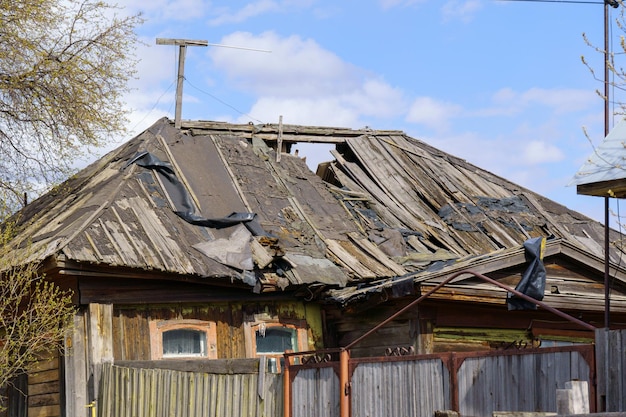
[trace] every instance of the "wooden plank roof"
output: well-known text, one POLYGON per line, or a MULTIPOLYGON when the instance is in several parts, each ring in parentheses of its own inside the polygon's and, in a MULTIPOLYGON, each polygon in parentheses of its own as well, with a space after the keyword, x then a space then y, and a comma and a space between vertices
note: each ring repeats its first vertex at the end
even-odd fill
MULTIPOLYGON (((550 236, 595 257, 602 254, 603 225, 515 184, 399 132, 298 126, 241 125, 213 122, 183 122, 182 129, 175 129, 172 122, 162 118, 146 131, 83 170, 57 188, 33 202, 16 215, 21 232, 16 239, 32 259, 46 260, 52 268, 95 272, 117 268, 147 274, 167 274, 174 279, 229 283, 264 291, 291 287, 344 288, 326 295, 343 303, 358 297, 360 289, 409 276, 417 280, 436 262, 473 259, 508 250, 518 250, 528 237, 550 236), (281 130, 283 143, 305 141, 336 144, 333 161, 321 165, 316 176, 299 157, 284 154, 278 159, 274 148, 281 130), (227 227, 210 226, 236 212, 254 215, 252 222, 246 220, 227 227), (138 155, 150 155, 152 163, 143 163, 138 155)), ((623 253, 616 237, 611 260, 617 264, 623 253)))

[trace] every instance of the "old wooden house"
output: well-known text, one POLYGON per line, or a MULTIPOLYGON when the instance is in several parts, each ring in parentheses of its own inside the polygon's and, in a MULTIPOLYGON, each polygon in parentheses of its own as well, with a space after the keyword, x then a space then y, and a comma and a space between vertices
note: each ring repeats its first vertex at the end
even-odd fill
MULTIPOLYGON (((522 244, 533 237, 545 237, 546 303, 596 327, 603 327, 603 281, 602 225, 578 213, 400 132, 285 125, 238 125, 206 121, 184 122, 178 130, 169 119, 163 119, 18 212, 19 235, 15 247, 27 248, 29 259, 39 261, 47 278, 72 291, 78 310, 65 352, 47 363, 46 373, 33 374, 27 384, 29 416, 84 415, 85 405, 97 398, 101 363, 184 363, 187 370, 204 370, 213 361, 263 357, 277 371, 284 351, 303 351, 345 346, 456 271, 473 270, 514 288, 528 264, 522 244), (320 165, 316 174, 293 151, 302 142, 335 144, 333 161, 320 165)), ((442 288, 427 299, 353 347, 353 356, 382 355, 390 348, 402 347, 412 352, 495 349, 591 341, 594 332, 544 310, 507 311, 505 291, 468 274, 442 288)), ((623 245, 617 232, 611 232, 612 310, 615 326, 626 324, 626 271, 623 266, 623 245)))

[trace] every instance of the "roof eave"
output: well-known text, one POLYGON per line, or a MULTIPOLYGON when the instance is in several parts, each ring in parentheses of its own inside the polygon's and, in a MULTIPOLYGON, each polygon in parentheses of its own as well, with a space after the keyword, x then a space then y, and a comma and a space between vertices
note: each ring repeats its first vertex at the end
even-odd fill
POLYGON ((603 181, 577 185, 577 194, 601 197, 626 198, 626 179, 615 179, 617 180, 603 181))

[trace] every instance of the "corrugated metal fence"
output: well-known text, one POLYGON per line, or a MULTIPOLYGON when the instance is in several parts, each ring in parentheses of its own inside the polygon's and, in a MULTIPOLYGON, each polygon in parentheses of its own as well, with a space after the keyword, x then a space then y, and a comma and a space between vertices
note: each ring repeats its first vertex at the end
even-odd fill
POLYGON ((597 382, 598 404, 598 409, 610 412, 626 411, 626 330, 616 330, 598 329, 595 334, 596 342, 596 360, 598 376, 597 382))
POLYGON ((271 417, 283 415, 282 392, 282 376, 278 374, 214 374, 195 372, 185 372, 162 369, 149 369, 122 367, 106 364, 103 369, 100 388, 101 392, 98 413, 100 417, 161 417, 165 416, 188 417, 271 417))
MULTIPOLYGON (((412 416, 432 417, 435 411, 450 409, 459 411, 462 416, 489 416, 494 411, 556 412, 556 390, 565 388, 565 382, 573 380, 589 381, 591 399, 594 395, 593 378, 593 345, 584 345, 516 351, 452 353, 403 357, 364 358, 350 360, 351 377, 349 382, 351 417, 385 416, 390 417, 412 416)), ((294 373, 291 391, 292 417, 339 416, 339 380, 336 372, 337 364, 332 362, 306 365, 290 365, 290 373, 294 373), (311 401, 323 397, 323 401, 311 401)))

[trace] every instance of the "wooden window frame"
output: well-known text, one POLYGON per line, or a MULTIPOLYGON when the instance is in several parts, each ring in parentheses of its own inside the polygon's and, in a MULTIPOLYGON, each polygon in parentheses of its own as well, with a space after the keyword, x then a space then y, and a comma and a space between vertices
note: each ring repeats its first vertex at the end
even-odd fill
POLYGON ((309 350, 308 333, 305 320, 291 320, 287 322, 276 319, 257 319, 257 320, 246 322, 244 323, 245 333, 246 356, 250 358, 255 358, 263 356, 271 358, 282 358, 282 354, 272 353, 258 353, 256 343, 256 333, 262 325, 268 328, 275 327, 288 328, 296 330, 296 343, 297 351, 300 352, 309 350))
POLYGON ((149 321, 151 357, 153 360, 172 359, 217 359, 217 336, 216 323, 211 321, 196 320, 188 319, 183 319, 179 320, 153 320, 149 321), (173 330, 185 330, 198 331, 206 334, 206 350, 205 355, 173 355, 163 356, 163 333, 173 330))

